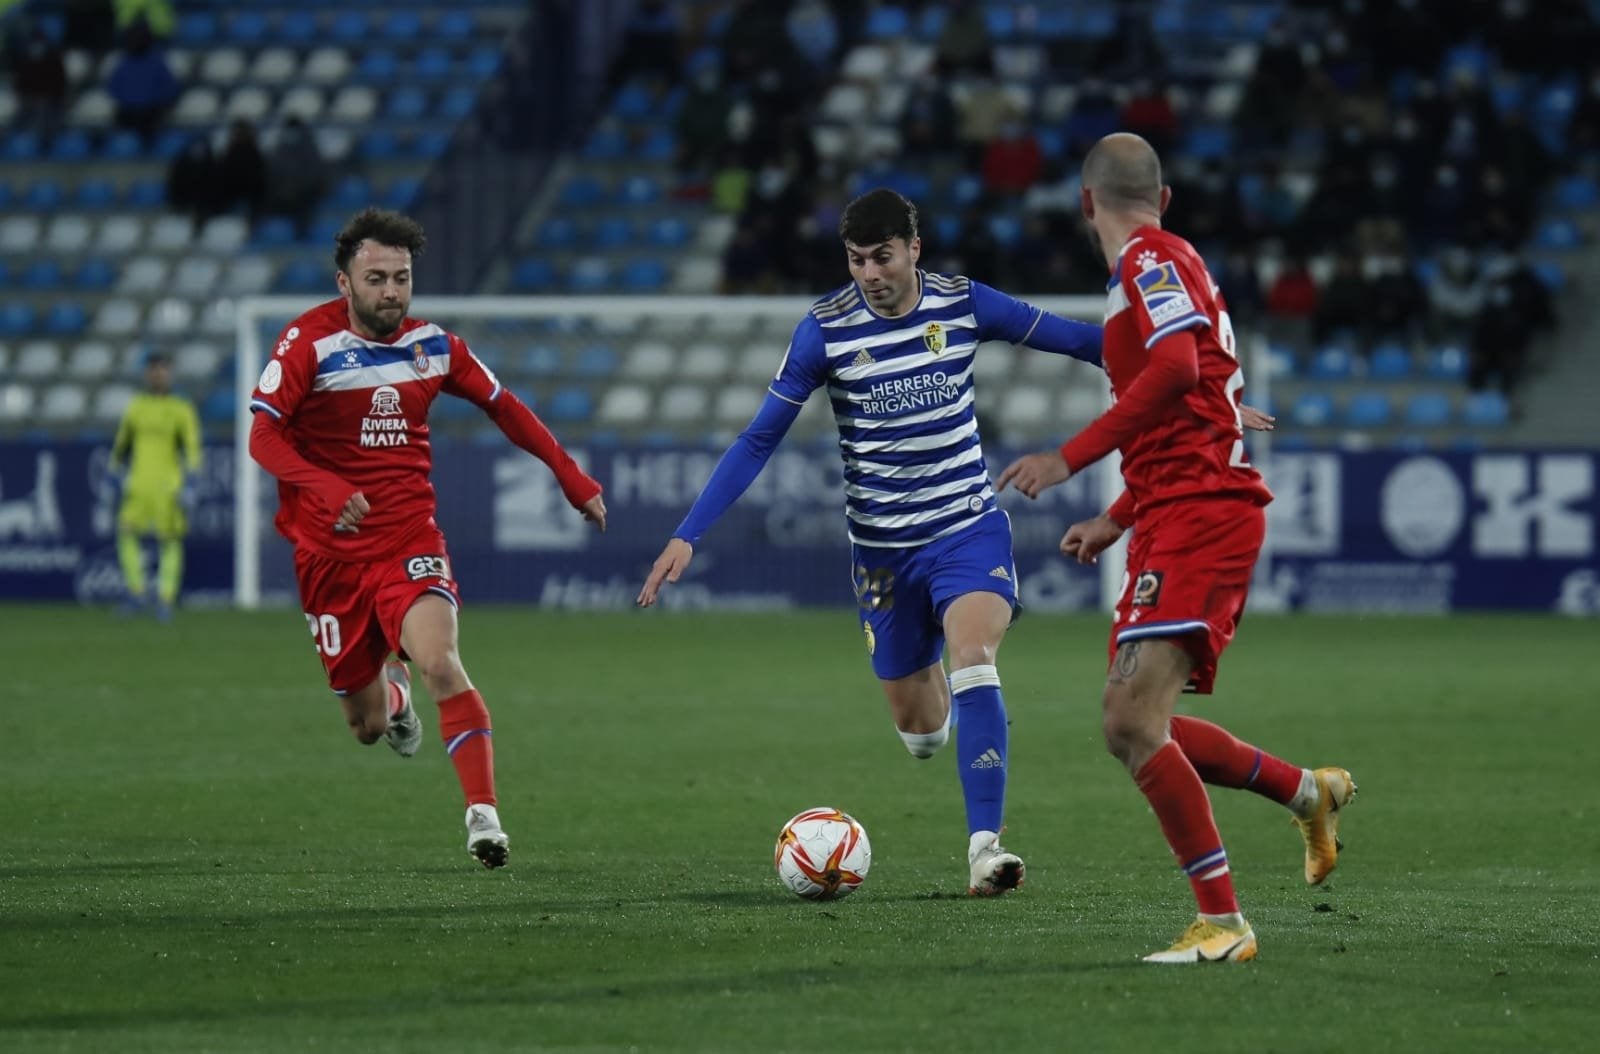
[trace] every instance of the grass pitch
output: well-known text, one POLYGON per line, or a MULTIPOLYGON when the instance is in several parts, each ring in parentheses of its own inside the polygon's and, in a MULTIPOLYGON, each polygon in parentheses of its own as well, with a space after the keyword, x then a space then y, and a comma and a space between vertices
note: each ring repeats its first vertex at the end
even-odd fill
POLYGON ((1325 888, 1303 886, 1298 838, 1281 809, 1243 792, 1215 791, 1216 812, 1262 956, 1254 964, 1157 968, 1136 957, 1169 941, 1191 917, 1190 897, 1137 790, 1099 745, 1097 712, 1106 626, 1100 618, 1024 618, 1000 657, 1012 727, 1007 844, 1028 860, 1027 888, 999 901, 963 898, 965 832, 951 751, 919 764, 895 738, 848 611, 767 616, 579 615, 468 608, 462 654, 494 712, 502 814, 512 837, 512 867, 484 873, 466 855, 456 783, 434 735, 412 761, 354 743, 326 692, 299 613, 186 613, 170 628, 72 608, 0 607, 10 682, 0 757, 0 1050, 17 1051, 664 1049, 722 1051, 1295 1049, 1299 1051, 1590 1050, 1600 981, 1600 841, 1591 754, 1600 722, 1587 665, 1595 624, 1527 618, 1249 620, 1224 663, 1218 695, 1193 710, 1299 763, 1349 766, 1362 789, 1345 822, 1347 854, 1325 888), (861 892, 837 904, 805 904, 781 890, 770 868, 772 838, 789 814, 822 803, 852 811, 872 835, 874 867, 861 892))

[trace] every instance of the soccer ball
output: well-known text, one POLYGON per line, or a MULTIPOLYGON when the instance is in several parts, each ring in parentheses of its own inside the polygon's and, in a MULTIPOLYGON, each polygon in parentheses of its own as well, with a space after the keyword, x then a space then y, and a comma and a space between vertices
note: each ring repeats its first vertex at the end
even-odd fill
POLYGON ((834 808, 820 807, 805 810, 790 819, 780 831, 773 860, 779 877, 787 888, 802 898, 817 900, 840 899, 854 891, 865 879, 871 864, 871 850, 866 831, 854 818, 834 808))

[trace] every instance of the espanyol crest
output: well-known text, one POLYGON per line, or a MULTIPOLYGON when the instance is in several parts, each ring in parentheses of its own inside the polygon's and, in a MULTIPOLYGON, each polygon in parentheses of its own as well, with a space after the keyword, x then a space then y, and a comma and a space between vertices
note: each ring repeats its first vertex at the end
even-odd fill
POLYGON ((944 332, 940 324, 936 322, 929 322, 926 328, 923 337, 925 345, 931 353, 938 354, 943 351, 946 345, 946 340, 944 332))
POLYGON ((430 368, 430 359, 423 344, 419 342, 413 345, 413 364, 417 373, 426 374, 430 368))

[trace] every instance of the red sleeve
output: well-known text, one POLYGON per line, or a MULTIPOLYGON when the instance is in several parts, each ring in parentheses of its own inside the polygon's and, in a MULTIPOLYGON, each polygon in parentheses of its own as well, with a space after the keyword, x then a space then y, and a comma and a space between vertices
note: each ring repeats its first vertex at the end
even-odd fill
POLYGON ((1163 419, 1173 405, 1199 383, 1198 344, 1192 331, 1180 330, 1163 337, 1151 347, 1149 361, 1115 405, 1061 447, 1061 455, 1075 474, 1163 419))
POLYGON ((312 387, 317 371, 316 353, 310 337, 303 335, 300 325, 292 325, 283 332, 261 374, 250 401, 251 411, 267 413, 281 422, 291 418, 312 387))
POLYGON ((1133 525, 1136 517, 1136 502, 1130 490, 1124 489, 1121 494, 1106 512, 1106 516, 1125 529, 1133 525))
POLYGON ((578 508, 602 492, 601 485, 581 469, 538 417, 513 393, 502 388, 497 396, 485 409, 489 416, 511 442, 538 458, 551 468, 566 498, 574 508, 578 508))
POLYGON ((284 424, 270 413, 258 412, 252 425, 249 448, 250 455, 279 481, 300 488, 327 507, 330 524, 357 489, 336 475, 312 464, 297 452, 284 434, 284 424))
POLYGON ((450 368, 443 389, 446 393, 469 401, 487 411, 504 390, 491 370, 481 362, 460 337, 451 334, 449 339, 450 349, 450 368))

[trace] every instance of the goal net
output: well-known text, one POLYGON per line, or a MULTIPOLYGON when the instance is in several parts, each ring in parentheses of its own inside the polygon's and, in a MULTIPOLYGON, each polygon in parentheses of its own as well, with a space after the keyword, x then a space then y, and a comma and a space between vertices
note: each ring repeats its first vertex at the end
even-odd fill
MULTIPOLYGON (((695 497, 725 446, 750 420, 778 368, 794 326, 810 305, 805 297, 657 297, 418 297, 411 312, 460 334, 483 362, 546 421, 581 464, 605 484, 610 526, 603 536, 586 527, 566 505, 545 466, 513 447, 470 403, 446 397, 435 403, 430 419, 439 520, 467 601, 620 608, 630 603, 654 558, 695 497)), ((824 390, 818 391, 754 486, 708 534, 686 579, 662 598, 666 606, 754 609, 853 603, 837 438, 824 390)), ((973 358, 977 408, 988 467, 995 476, 1014 455, 1056 445, 1105 408, 1109 389, 1101 371, 1061 356, 990 342, 973 358)), ((277 487, 248 457, 249 395, 280 331, 312 302, 299 296, 241 300, 238 311, 235 556, 236 603, 244 607, 296 602, 290 548, 271 527, 277 487)), ((1010 492, 1001 499, 1012 518, 1022 603, 1037 610, 1072 610, 1110 605, 1121 587, 1122 545, 1091 569, 1060 557, 1056 547, 1066 525, 1104 510, 1121 486, 1114 457, 1031 503, 1010 492)), ((1030 301, 1064 316, 1098 321, 1104 305, 1099 297, 1032 297, 1030 301)), ((1251 399, 1265 398, 1252 376, 1251 399)))

